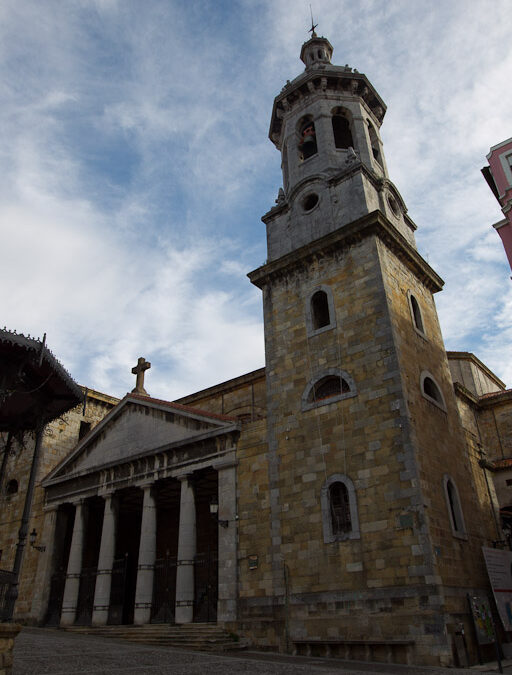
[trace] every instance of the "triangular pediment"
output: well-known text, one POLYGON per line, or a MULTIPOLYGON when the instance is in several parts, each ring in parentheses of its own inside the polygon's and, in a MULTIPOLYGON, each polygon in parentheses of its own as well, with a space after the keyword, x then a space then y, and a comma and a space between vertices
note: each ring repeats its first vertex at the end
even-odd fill
POLYGON ((129 394, 88 434, 82 439, 73 452, 50 473, 45 482, 55 479, 95 472, 105 467, 126 463, 133 459, 145 456, 173 446, 180 446, 214 435, 232 430, 237 426, 236 420, 223 415, 217 415, 185 406, 138 395, 129 394))

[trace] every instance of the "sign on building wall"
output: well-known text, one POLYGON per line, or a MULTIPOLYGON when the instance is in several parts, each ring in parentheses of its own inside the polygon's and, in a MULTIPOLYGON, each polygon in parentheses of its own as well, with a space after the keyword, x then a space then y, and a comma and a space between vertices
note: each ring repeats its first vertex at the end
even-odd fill
POLYGON ((478 644, 483 645, 492 643, 496 640, 490 605, 487 597, 481 596, 468 595, 471 610, 478 644))
POLYGON ((499 614, 504 627, 506 631, 512 631, 512 552, 498 549, 483 547, 482 549, 491 585, 499 614))

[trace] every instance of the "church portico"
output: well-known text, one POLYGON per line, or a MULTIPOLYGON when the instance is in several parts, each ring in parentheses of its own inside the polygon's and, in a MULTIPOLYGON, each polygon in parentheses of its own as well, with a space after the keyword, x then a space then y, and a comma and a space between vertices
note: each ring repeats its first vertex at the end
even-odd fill
POLYGON ((67 516, 59 527, 69 540, 69 547, 63 546, 56 527, 55 548, 51 556, 52 588, 44 615, 53 623, 57 614, 61 626, 121 624, 210 622, 228 615, 236 606, 236 585, 230 584, 226 575, 236 570, 236 508, 235 451, 239 428, 235 420, 151 399, 130 393, 58 469, 45 480, 48 507, 67 516), (147 427, 162 440, 167 430, 167 443, 147 448, 142 447, 148 438, 147 427), (61 602, 55 591, 66 571, 61 602), (213 502, 219 511, 212 516, 210 506, 213 502))

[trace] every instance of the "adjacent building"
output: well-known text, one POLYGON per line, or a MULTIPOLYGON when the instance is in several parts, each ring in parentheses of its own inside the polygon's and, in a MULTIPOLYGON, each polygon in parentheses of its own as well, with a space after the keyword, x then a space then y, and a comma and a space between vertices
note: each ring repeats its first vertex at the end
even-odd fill
POLYGON ((483 168, 482 172, 488 184, 500 205, 505 219, 498 222, 493 226, 501 237, 509 263, 512 269, 512 137, 491 148, 487 158, 489 165, 483 168))

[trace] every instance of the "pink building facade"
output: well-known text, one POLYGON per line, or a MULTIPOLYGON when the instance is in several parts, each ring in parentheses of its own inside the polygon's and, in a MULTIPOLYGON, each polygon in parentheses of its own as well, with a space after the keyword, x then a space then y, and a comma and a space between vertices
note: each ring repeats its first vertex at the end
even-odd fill
POLYGON ((491 148, 487 158, 489 165, 483 168, 482 172, 484 176, 500 205, 505 218, 494 225, 493 226, 501 237, 511 269, 512 269, 512 138, 509 139, 491 148))

